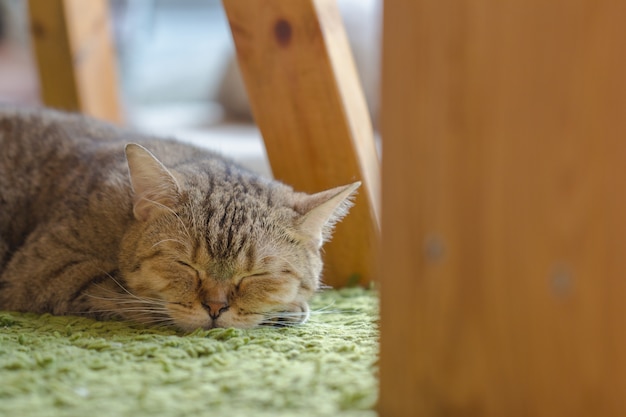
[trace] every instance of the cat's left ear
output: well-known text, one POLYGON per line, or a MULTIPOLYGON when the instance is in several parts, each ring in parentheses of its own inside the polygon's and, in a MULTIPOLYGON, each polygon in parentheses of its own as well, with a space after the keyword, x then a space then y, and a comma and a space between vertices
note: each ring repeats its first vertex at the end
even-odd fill
POLYGON ((296 210, 303 214, 298 226, 301 233, 312 239, 318 248, 326 241, 330 239, 331 233, 336 223, 342 219, 353 205, 352 198, 356 190, 361 184, 361 182, 356 182, 345 186, 342 186, 311 195, 303 197, 296 204, 296 210))
POLYGON ((174 176, 170 172, 155 156, 142 146, 130 143, 126 145, 125 150, 130 174, 130 178, 134 194, 133 199, 133 210, 135 218, 141 221, 145 221, 155 214, 164 210, 171 209, 176 205, 179 200, 180 192, 180 187, 174 176))

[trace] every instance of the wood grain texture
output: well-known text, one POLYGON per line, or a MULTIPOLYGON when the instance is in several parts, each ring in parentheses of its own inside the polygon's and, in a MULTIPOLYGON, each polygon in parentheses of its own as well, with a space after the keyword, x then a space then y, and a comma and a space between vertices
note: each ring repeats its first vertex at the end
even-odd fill
POLYGON ((626 44, 623 40, 623 18, 626 14, 626 3, 603 0, 560 1, 520 0, 513 1, 385 0, 382 112, 383 158, 383 228, 381 294, 381 416, 626 416, 626 133, 626 44))
POLYGON ((378 200, 379 196, 379 162, 374 144, 371 123, 339 12, 334 0, 223 0, 236 46, 238 58, 255 119, 263 136, 274 176, 302 191, 314 192, 359 180, 363 182, 355 206, 345 220, 338 225, 332 241, 325 245, 325 283, 340 287, 358 276, 362 284, 370 282, 374 277, 379 230, 378 200))
POLYGON ((103 119, 115 122, 121 122, 121 114, 119 106, 117 70, 108 13, 108 4, 106 0, 29 0, 29 11, 31 32, 38 70, 43 103, 48 106, 73 111, 79 111, 103 119))

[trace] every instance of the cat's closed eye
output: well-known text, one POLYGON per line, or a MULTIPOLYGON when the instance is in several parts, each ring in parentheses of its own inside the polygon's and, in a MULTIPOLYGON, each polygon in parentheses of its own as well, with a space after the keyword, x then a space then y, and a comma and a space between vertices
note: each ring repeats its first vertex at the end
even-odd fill
POLYGON ((183 261, 179 260, 177 260, 176 263, 190 269, 193 269, 195 272, 195 268, 193 267, 189 264, 183 261))
POLYGON ((241 288, 242 284, 247 280, 249 281, 249 280, 267 276, 270 274, 267 272, 255 272, 257 273, 248 274, 244 276, 236 283, 235 287, 238 292, 241 288))
POLYGON ((257 273, 251 274, 245 277, 246 278, 251 278, 265 276, 270 275, 270 273, 268 272, 259 272, 257 273))

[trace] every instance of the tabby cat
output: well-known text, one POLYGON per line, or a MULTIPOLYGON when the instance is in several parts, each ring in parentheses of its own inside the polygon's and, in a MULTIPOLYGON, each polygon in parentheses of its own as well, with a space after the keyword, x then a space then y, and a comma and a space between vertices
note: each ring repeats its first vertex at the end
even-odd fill
POLYGON ((42 313, 83 315, 101 319, 116 318, 154 325, 169 325, 187 332, 197 328, 232 327, 249 328, 261 325, 301 323, 309 316, 308 300, 319 289, 322 266, 320 247, 330 236, 333 225, 345 215, 351 204, 350 200, 359 182, 311 195, 296 192, 284 184, 261 177, 214 153, 174 141, 149 137, 77 115, 43 109, 32 110, 0 108, 0 309, 42 313))

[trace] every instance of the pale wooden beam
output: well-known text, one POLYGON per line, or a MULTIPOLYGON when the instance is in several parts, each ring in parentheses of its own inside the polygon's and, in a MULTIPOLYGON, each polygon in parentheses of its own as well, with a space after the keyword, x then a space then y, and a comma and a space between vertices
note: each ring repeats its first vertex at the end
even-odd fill
POLYGON ((382 109, 383 165, 383 216, 381 328, 380 417, 491 416, 625 416, 626 410, 626 86, 625 2, 602 0, 565 1, 521 0, 507 1, 385 0, 382 109))
POLYGON ((73 111, 79 111, 103 119, 115 122, 121 122, 116 63, 108 12, 108 2, 104 0, 29 0, 30 26, 38 70, 43 103, 52 107, 73 111))
POLYGON ((313 192, 359 180, 363 183, 351 213, 337 228, 332 242, 325 246, 326 271, 325 282, 338 287, 357 277, 363 285, 374 279, 378 237, 379 160, 376 153, 369 116, 339 12, 334 0, 223 0, 235 42, 239 62, 255 119, 263 136, 274 176, 302 191, 313 192))

